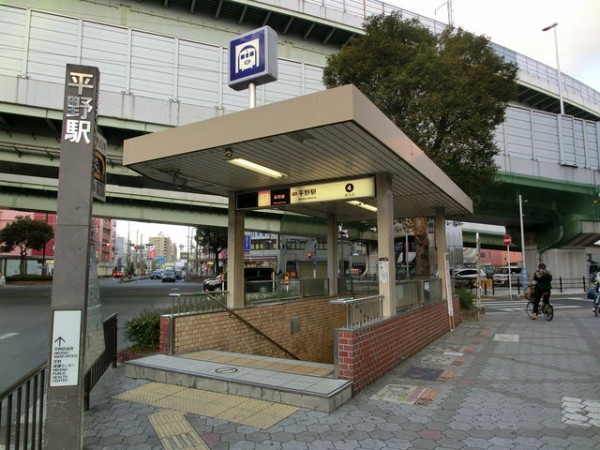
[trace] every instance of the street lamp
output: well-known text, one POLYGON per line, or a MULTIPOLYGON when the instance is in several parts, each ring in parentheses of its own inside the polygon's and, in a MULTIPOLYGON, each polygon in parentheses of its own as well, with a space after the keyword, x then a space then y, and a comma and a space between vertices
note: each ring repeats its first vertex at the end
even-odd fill
MULTIPOLYGON (((518 198, 519 204, 520 233, 521 240, 522 262, 522 281, 523 289, 527 288, 527 275, 526 268, 525 247, 524 228, 523 217, 522 200, 522 196, 519 194, 518 198)), ((509 275, 510 278, 510 272, 509 275)))
POLYGON ((562 86, 560 65, 558 44, 557 33, 557 27, 558 23, 556 22, 542 29, 543 32, 549 31, 550 29, 554 29, 555 50, 556 54, 557 76, 558 89, 560 106, 560 114, 563 115, 565 114, 564 107, 564 103, 562 93, 562 86))

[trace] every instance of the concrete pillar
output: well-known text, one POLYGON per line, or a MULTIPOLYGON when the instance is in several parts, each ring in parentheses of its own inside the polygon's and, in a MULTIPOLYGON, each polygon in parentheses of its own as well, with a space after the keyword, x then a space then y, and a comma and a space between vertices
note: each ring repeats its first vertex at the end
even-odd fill
POLYGON ((393 220, 394 216, 393 205, 392 179, 390 173, 377 173, 376 178, 377 206, 378 254, 378 263, 379 293, 384 297, 383 308, 383 315, 390 318, 396 314, 396 279, 394 246, 393 225, 393 220))
POLYGON ((245 226, 245 215, 244 211, 236 211, 236 199, 235 192, 231 192, 229 196, 228 221, 228 238, 227 261, 227 289, 229 293, 227 300, 227 304, 228 308, 233 309, 243 308, 245 304, 244 279, 244 251, 243 247, 245 226))
POLYGON ((447 279, 445 270, 446 252, 447 247, 446 240, 445 213, 443 209, 439 209, 436 213, 435 220, 435 243, 437 262, 437 271, 439 275, 441 284, 441 300, 447 300, 447 284, 451 281, 447 279))
POLYGON ((327 270, 329 281, 329 292, 331 296, 338 296, 338 262, 337 235, 338 235, 337 228, 337 223, 336 216, 332 214, 328 216, 327 233, 327 270))

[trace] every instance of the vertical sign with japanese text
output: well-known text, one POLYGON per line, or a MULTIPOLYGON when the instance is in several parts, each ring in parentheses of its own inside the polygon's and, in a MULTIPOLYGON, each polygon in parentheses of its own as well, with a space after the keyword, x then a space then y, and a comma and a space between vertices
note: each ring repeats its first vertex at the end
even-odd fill
POLYGON ((79 145, 83 148, 90 148, 95 136, 97 108, 99 73, 98 69, 94 67, 67 65, 67 76, 65 90, 65 104, 63 116, 63 125, 62 144, 69 143, 79 145))
POLYGON ((95 271, 95 248, 93 244, 91 223, 93 199, 104 192, 93 184, 103 182, 106 168, 103 156, 106 145, 97 132, 99 81, 100 73, 97 67, 67 64, 66 68, 58 195, 57 200, 57 223, 55 237, 55 267, 53 275, 51 303, 52 319, 49 354, 49 373, 45 428, 46 449, 83 449, 83 419, 85 363, 89 349, 91 357, 97 347, 94 343, 98 333, 90 335, 89 331, 96 321, 88 314, 101 315, 98 296, 94 293, 97 286, 97 273, 90 277, 90 270, 95 271), (94 304, 90 307, 90 298, 94 304))
POLYGON ((66 94, 63 120, 63 128, 62 145, 66 142, 81 145, 82 149, 92 147, 92 157, 91 166, 93 187, 92 191, 94 198, 100 201, 105 201, 105 190, 107 169, 106 162, 106 139, 97 132, 96 120, 98 105, 98 91, 99 73, 97 68, 82 66, 67 65, 66 94))

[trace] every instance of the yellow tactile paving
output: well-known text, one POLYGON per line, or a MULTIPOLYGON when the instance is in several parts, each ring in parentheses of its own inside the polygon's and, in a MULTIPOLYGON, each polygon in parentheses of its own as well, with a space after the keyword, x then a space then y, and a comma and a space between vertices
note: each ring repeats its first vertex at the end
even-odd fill
POLYGON ((185 413, 192 413, 251 426, 262 429, 267 429, 299 410, 296 407, 244 397, 170 385, 161 383, 152 382, 142 386, 126 391, 116 396, 117 399, 136 402, 185 413))
POLYGON ((149 416, 149 420, 161 442, 166 450, 204 450, 209 448, 188 422, 183 413, 176 411, 166 410, 149 416))

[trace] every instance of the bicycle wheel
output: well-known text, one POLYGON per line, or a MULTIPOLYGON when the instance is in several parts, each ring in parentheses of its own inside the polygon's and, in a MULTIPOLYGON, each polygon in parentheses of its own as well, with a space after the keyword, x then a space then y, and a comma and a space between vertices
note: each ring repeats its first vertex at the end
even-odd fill
POLYGON ((534 304, 533 300, 531 300, 527 303, 526 307, 526 311, 529 317, 531 318, 533 313, 533 308, 534 304))
POLYGON ((546 306, 542 308, 543 313, 547 321, 551 321, 553 318, 554 313, 553 312, 553 307, 551 304, 544 305, 546 306))

